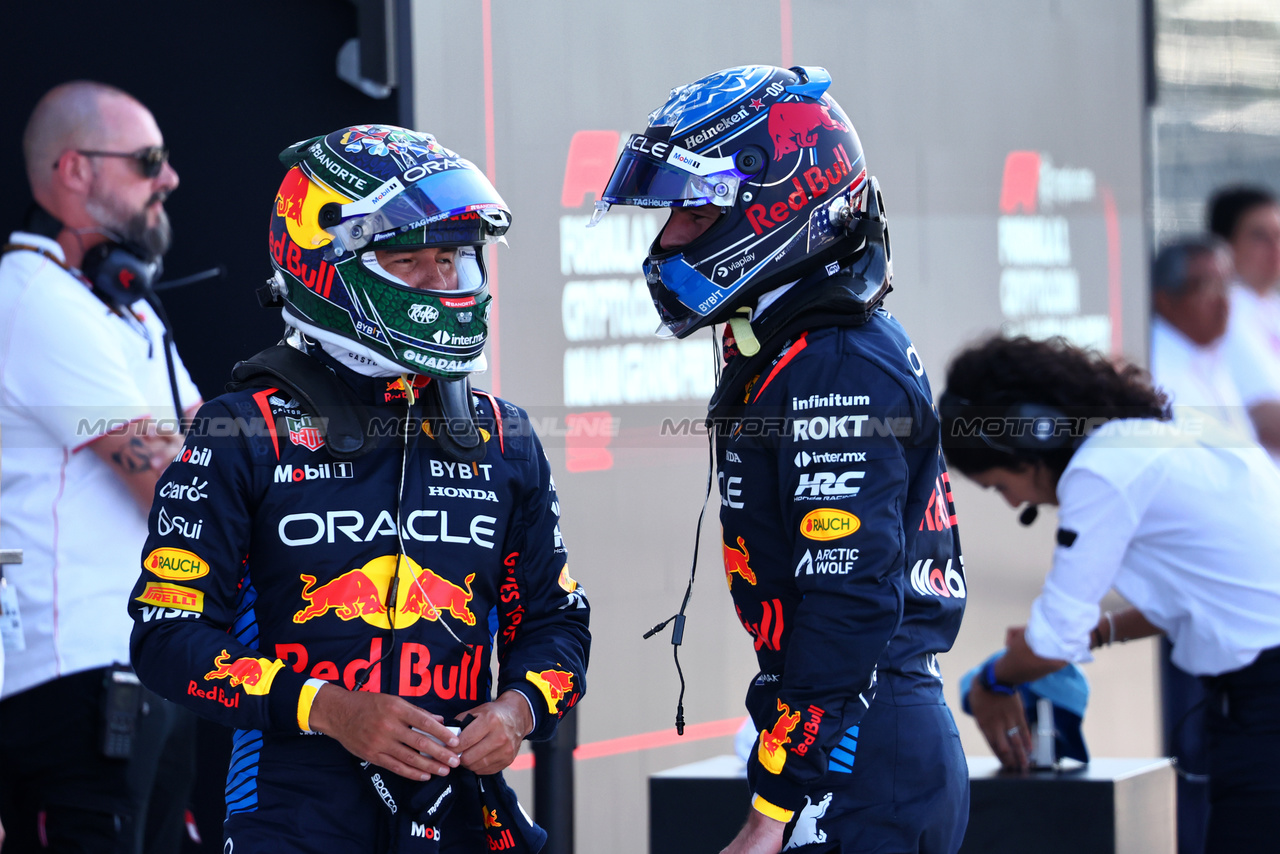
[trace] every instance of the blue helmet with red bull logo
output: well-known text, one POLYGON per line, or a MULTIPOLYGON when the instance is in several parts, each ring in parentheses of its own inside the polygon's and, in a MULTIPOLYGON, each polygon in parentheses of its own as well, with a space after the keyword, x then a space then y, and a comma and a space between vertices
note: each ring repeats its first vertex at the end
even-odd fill
POLYGON ((279 156, 289 169, 276 196, 270 224, 271 290, 282 302, 285 321, 323 343, 391 373, 418 373, 454 381, 484 368, 490 301, 482 247, 500 239, 510 225, 510 210, 487 178, 470 162, 439 144, 432 135, 387 125, 359 125, 293 144, 279 156), (456 290, 422 290, 395 276, 378 262, 379 251, 405 252, 429 247, 453 250, 456 290))
MULTIPOLYGON (((677 208, 714 204, 722 209, 718 220, 694 241, 671 251, 661 249, 659 232, 643 265, 653 301, 667 332, 681 338, 702 327, 727 320, 739 307, 753 303, 761 294, 822 269, 838 270, 859 256, 870 234, 884 235, 882 205, 874 179, 868 177, 860 141, 848 117, 826 92, 831 80, 825 69, 812 67, 781 68, 757 65, 729 68, 672 90, 669 101, 650 114, 645 132, 628 138, 593 218, 593 225, 613 205, 677 208), (858 220, 875 219, 878 231, 859 227, 858 220)), ((886 289, 891 268, 885 262, 881 296, 886 289)))

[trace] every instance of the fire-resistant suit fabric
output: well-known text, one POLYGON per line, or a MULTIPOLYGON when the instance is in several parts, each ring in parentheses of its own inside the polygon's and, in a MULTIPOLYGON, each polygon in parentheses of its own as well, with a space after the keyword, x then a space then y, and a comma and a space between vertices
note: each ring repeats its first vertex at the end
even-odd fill
POLYGON ((748 761, 748 774, 757 811, 790 822, 788 848, 836 840, 847 850, 954 852, 960 845, 968 815, 968 775, 955 723, 945 704, 936 655, 951 648, 961 623, 967 592, 955 516, 930 387, 918 355, 899 323, 881 308, 863 326, 815 328, 791 338, 738 398, 742 403, 720 427, 717 449, 726 576, 740 621, 754 640, 760 671, 748 692, 747 707, 760 734, 748 761))
MULTIPOLYGON (((374 451, 344 462, 329 454, 319 420, 278 389, 264 387, 225 394, 201 408, 182 451, 160 481, 138 579, 128 608, 135 621, 131 646, 138 675, 156 692, 237 730, 227 784, 228 834, 279 835, 280 850, 358 851, 351 838, 373 839, 383 808, 355 760, 327 736, 303 734, 317 679, 355 689, 393 693, 450 721, 509 688, 525 694, 534 712, 533 740, 550 738, 560 717, 583 697, 589 646, 589 606, 583 589, 570 577, 558 523, 559 504, 546 456, 523 410, 481 391, 472 394, 487 453, 480 463, 456 463, 441 452, 420 398, 409 405, 402 380, 366 377, 329 365, 374 411, 370 432, 381 436, 374 451), (305 828, 323 821, 349 827, 348 837, 327 843, 305 828), (499 668, 496 687, 491 685, 490 657, 496 650, 499 668), (300 786, 323 800, 307 806, 300 786)), ((478 818, 453 811, 434 839, 479 844, 478 818)))

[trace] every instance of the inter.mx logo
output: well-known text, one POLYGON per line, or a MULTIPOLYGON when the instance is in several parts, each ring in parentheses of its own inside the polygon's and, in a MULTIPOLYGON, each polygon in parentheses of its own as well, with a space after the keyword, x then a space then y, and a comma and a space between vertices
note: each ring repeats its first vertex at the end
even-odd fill
POLYGON ((795 467, 803 468, 813 464, 834 464, 858 462, 863 463, 867 461, 865 452, 834 452, 812 453, 805 451, 799 451, 794 458, 795 467))
POLYGON ((794 497, 798 500, 812 500, 829 497, 853 497, 859 493, 861 487, 852 485, 854 481, 865 478, 865 471, 847 471, 837 475, 833 472, 802 473, 794 497))

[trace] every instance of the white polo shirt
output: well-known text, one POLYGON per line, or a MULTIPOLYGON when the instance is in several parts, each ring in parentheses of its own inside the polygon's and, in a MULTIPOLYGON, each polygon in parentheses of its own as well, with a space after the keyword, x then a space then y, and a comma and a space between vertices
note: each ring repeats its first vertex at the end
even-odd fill
POLYGON ((1206 347, 1196 344, 1161 317, 1153 315, 1151 330, 1151 373, 1154 384, 1167 393, 1176 409, 1193 407, 1237 431, 1252 441, 1256 441, 1257 435, 1247 411, 1246 404, 1231 374, 1221 341, 1206 347))
MULTIPOLYGON (((126 612, 127 598, 139 572, 140 552, 147 534, 146 519, 120 479, 86 446, 112 429, 148 415, 165 420, 175 416, 162 342, 163 327, 144 303, 135 304, 136 317, 122 317, 109 310, 84 283, 41 254, 19 250, 0 257, 0 523, 0 547, 23 549, 23 563, 5 567, 5 575, 17 592, 25 649, 7 648, 3 698, 57 677, 127 659, 131 624, 126 612)), ((37 246, 62 259, 62 250, 54 240, 16 231, 8 242, 37 246)), ((196 404, 200 396, 179 359, 177 373, 183 408, 196 404)))
POLYGON ((1249 665, 1262 650, 1280 645, 1280 575, 1275 562, 1280 550, 1280 525, 1276 525, 1276 508, 1280 506, 1280 474, 1260 445, 1242 446, 1238 437, 1208 418, 1180 417, 1176 422, 1136 419, 1110 422, 1085 441, 1072 458, 1058 484, 1060 532, 1052 568, 1032 608, 1025 638, 1040 657, 1080 662, 1093 660, 1088 648, 1089 633, 1100 617, 1099 600, 1113 587, 1173 641, 1172 662, 1195 675, 1219 674, 1249 665))
POLYGON ((1223 340, 1223 353, 1232 377, 1247 407, 1265 401, 1280 401, 1280 295, 1271 292, 1264 296, 1238 282, 1232 285, 1230 293, 1230 319, 1227 332, 1223 340))

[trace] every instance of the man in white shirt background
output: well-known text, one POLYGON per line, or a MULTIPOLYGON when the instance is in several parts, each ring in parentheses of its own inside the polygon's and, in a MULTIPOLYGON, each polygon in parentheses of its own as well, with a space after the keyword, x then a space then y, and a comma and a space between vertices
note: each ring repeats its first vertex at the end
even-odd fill
POLYGON ((1280 371, 1280 296, 1276 290, 1280 280, 1280 208, 1274 195, 1262 187, 1234 186, 1218 190, 1209 201, 1207 218, 1210 230, 1229 244, 1234 271, 1229 291, 1231 317, 1222 347, 1224 358, 1247 407, 1262 443, 1273 449, 1280 441, 1280 390, 1274 388, 1274 378, 1280 371))
MULTIPOLYGON (((153 308, 135 298, 171 241, 163 202, 179 183, 153 115, 137 100, 113 87, 81 80, 55 87, 38 102, 23 135, 26 172, 34 200, 22 229, 11 234, 0 258, 0 427, 4 438, 0 499, 0 544, 24 550, 24 563, 6 568, 23 626, 8 643, 0 717, 0 810, 11 848, 127 852, 140 850, 148 798, 164 739, 176 720, 174 707, 142 694, 130 670, 112 667, 127 662, 131 623, 125 609, 147 533, 146 519, 160 474, 182 446, 178 415, 195 410, 200 398, 153 308)), ((195 516, 200 493, 198 482, 184 494, 195 516)), ((179 792, 177 828, 186 797, 179 792)))
POLYGON ((1231 370, 1224 343, 1231 313, 1227 287, 1233 271, 1226 243, 1211 235, 1192 235, 1174 239, 1159 251, 1152 269, 1153 313, 1151 337, 1151 371, 1154 383, 1166 390, 1176 408, 1193 407, 1253 441, 1259 441, 1274 454, 1280 451, 1280 365, 1273 365, 1267 354, 1246 341, 1237 343, 1240 353, 1252 353, 1255 368, 1241 384, 1231 370))

